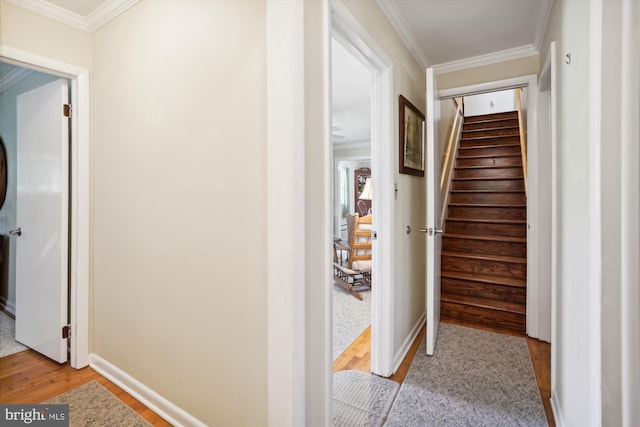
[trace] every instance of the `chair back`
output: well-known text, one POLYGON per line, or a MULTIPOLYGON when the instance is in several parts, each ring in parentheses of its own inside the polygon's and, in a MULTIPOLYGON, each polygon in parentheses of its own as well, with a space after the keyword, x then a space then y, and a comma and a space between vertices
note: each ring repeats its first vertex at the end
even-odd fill
POLYGON ((353 235, 350 240, 351 244, 350 256, 348 262, 349 268, 354 268, 354 263, 360 263, 363 261, 371 261, 372 235, 372 216, 371 214, 361 217, 357 214, 355 214, 355 221, 353 229, 353 235))

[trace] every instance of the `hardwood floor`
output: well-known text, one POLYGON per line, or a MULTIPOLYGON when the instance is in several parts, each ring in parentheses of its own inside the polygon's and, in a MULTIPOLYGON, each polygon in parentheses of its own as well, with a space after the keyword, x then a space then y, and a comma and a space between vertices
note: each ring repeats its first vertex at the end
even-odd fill
MULTIPOLYGON (((536 379, 549 426, 555 427, 555 422, 550 404, 551 372, 550 344, 532 338, 526 337, 529 350, 535 373, 536 379)), ((357 370, 371 374, 370 361, 371 331, 370 326, 334 361, 333 372, 345 370, 357 370)), ((397 372, 392 376, 388 378, 401 384, 406 376, 412 361, 424 337, 426 328, 423 327, 397 372)), ((513 332, 499 331, 499 333, 506 333, 510 335, 524 336, 513 332)), ((486 327, 481 329, 497 332, 490 328, 486 327)))
POLYGON ((156 426, 172 426, 167 422, 132 396, 89 367, 78 370, 72 368, 68 364, 59 364, 31 350, 27 350, 0 359, 0 404, 39 403, 89 382, 95 380, 106 388, 150 423, 156 426))

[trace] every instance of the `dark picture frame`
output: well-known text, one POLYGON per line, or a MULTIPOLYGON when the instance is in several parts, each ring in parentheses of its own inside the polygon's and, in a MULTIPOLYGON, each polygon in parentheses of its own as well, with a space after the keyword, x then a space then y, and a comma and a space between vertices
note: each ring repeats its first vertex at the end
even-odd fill
POLYGON ((408 174, 416 176, 424 177, 425 154, 424 133, 424 125, 425 117, 423 113, 408 100, 400 94, 399 99, 399 172, 403 174, 408 174))
POLYGON ((5 146, 2 138, 0 135, 0 210, 5 203, 7 192, 8 177, 7 168, 7 155, 5 146))

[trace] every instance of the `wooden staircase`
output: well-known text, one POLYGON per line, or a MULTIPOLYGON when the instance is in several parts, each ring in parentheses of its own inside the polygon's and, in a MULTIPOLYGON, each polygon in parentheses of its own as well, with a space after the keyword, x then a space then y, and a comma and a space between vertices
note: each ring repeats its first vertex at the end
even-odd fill
POLYGON ((442 242, 441 275, 441 319, 463 324, 524 334, 526 329, 526 205, 517 111, 480 116, 466 117, 459 146, 450 193, 445 226, 442 242))

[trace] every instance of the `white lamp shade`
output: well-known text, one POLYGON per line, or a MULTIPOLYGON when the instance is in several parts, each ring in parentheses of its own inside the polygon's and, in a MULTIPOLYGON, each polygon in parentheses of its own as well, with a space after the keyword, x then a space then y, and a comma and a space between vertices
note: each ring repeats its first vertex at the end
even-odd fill
POLYGON ((366 178, 365 185, 362 192, 359 197, 360 200, 372 200, 372 191, 371 178, 366 178))

